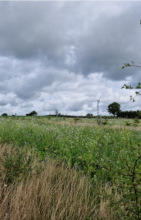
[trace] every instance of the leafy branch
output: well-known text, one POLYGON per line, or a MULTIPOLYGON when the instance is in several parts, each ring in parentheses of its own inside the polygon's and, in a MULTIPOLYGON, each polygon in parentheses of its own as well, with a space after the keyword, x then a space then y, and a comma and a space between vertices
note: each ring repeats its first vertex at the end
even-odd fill
POLYGON ((127 67, 141 67, 141 62, 139 66, 134 64, 134 62, 132 60, 130 65, 130 63, 123 63, 124 65, 120 68, 123 69, 127 67))
MULTIPOLYGON (((130 63, 124 63, 124 65, 120 68, 123 69, 127 67, 141 67, 141 63, 139 66, 134 64, 134 63, 132 60, 130 65, 130 63)), ((141 89, 141 83, 138 83, 138 85, 134 88, 130 85, 126 85, 125 83, 122 87, 123 90, 123 88, 128 89, 141 89)), ((130 101, 131 99, 134 103, 135 101, 135 97, 139 95, 141 95, 141 93, 137 91, 135 91, 135 96, 133 97, 134 96, 130 96, 130 101)))

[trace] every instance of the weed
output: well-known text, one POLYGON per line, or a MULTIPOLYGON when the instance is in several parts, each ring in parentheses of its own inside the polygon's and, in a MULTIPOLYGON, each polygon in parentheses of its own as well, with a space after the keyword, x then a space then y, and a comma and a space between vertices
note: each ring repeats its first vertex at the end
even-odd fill
POLYGON ((132 124, 128 121, 126 121, 125 124, 125 126, 130 126, 132 124))
POLYGON ((77 117, 74 117, 74 121, 75 123, 79 120, 81 120, 77 117))
POLYGON ((108 123, 108 119, 106 117, 102 122, 103 125, 107 125, 108 123))
POLYGON ((3 158, 0 162, 1 162, 2 168, 0 171, 0 174, 4 173, 5 175, 5 182, 6 184, 10 184, 14 182, 19 181, 24 177, 30 172, 31 172, 32 168, 33 158, 32 156, 27 156, 27 154, 20 150, 22 149, 18 148, 13 147, 9 153, 6 149, 3 154, 3 158))
POLYGON ((139 124, 139 118, 137 117, 134 118, 134 123, 137 124, 139 124))

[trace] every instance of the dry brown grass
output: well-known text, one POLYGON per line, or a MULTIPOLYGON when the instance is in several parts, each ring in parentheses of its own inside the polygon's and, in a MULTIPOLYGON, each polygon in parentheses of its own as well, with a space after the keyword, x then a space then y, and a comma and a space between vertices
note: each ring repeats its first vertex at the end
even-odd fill
MULTIPOLYGON (((52 161, 48 161, 40 174, 29 177, 15 185, 6 185, 4 181, 4 175, 0 182, 0 220, 4 220, 8 219, 13 220, 87 220, 98 220, 102 219, 109 220, 113 220, 112 210, 108 206, 110 200, 103 196, 105 195, 101 195, 99 205, 97 202, 99 197, 93 192, 97 192, 97 190, 87 177, 77 172, 76 170, 67 168, 63 164, 52 161)), ((109 194, 113 193, 112 192, 111 187, 106 185, 104 190, 109 194)), ((6 146, 4 146, 2 151, 0 148, 0 153, 2 153, 6 146)), ((100 191, 103 192, 103 186, 100 191)))
MULTIPOLYGON (((77 122, 74 122, 74 120, 70 121, 51 121, 48 123, 55 124, 59 124, 65 126, 63 125, 78 126, 82 126, 86 127, 86 126, 95 128, 99 127, 103 127, 103 125, 101 126, 99 126, 96 122, 92 123, 85 122, 81 122, 81 120, 77 122)), ((141 131, 141 127, 139 126, 136 127, 132 125, 130 126, 120 125, 116 124, 118 125, 104 125, 105 129, 107 127, 113 129, 119 129, 117 130, 125 129, 130 130, 141 131)))

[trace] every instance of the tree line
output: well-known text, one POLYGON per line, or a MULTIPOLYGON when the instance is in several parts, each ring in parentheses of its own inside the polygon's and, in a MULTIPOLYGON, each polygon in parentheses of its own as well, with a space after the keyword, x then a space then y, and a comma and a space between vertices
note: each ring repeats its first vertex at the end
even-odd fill
POLYGON ((121 111, 117 113, 117 117, 126 118, 134 118, 139 117, 137 118, 141 119, 141 111, 137 110, 138 111, 121 111))

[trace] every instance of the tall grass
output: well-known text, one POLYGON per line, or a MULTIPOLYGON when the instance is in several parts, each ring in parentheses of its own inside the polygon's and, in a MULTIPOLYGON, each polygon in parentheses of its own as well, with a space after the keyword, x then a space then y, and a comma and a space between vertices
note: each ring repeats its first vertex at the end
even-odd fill
MULTIPOLYGON (((110 202, 108 197, 105 195, 112 195, 112 190, 109 185, 101 186, 92 184, 91 180, 85 175, 78 173, 75 169, 71 169, 59 162, 49 160, 49 161, 44 164, 44 169, 38 174, 30 175, 28 175, 21 180, 17 182, 11 183, 5 183, 5 177, 7 174, 3 174, 0 180, 0 219, 3 220, 7 219, 14 220, 71 220, 94 220, 92 219, 101 220, 99 219, 113 220, 113 212, 109 205, 110 202), (100 194, 102 195, 98 194, 98 190, 100 194), (102 193, 105 191, 107 193, 102 193)), ((2 151, 10 147, 5 145, 1 148, 0 153, 0 157, 3 157, 2 151)))

